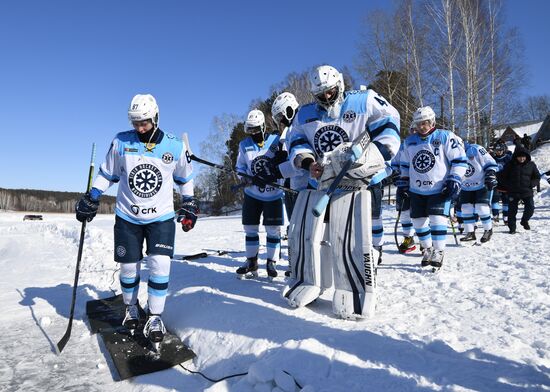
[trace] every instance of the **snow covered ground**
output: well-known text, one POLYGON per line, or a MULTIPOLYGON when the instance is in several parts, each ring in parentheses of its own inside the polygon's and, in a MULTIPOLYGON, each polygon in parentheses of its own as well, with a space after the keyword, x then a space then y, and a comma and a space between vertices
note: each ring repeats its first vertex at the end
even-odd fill
MULTIPOLYGON (((510 237, 502 223, 497 226, 492 241, 482 246, 457 247, 449 234, 446 263, 439 274, 423 273, 419 268, 419 252, 405 256, 397 254, 393 241, 393 220, 396 214, 391 208, 385 209, 386 250, 384 261, 378 272, 379 303, 376 318, 356 322, 340 320, 332 315, 329 291, 307 308, 290 309, 280 295, 284 280, 268 281, 262 264, 261 279, 240 281, 235 278, 234 271, 244 259, 243 252, 191 261, 173 260, 169 296, 164 317, 167 326, 197 353, 197 359, 185 365, 215 378, 249 371, 248 375, 214 384, 179 367, 117 383, 113 381, 110 366, 96 336, 90 334, 84 314, 85 301, 110 296, 119 290, 115 264, 112 260, 114 216, 101 215, 88 225, 82 263, 75 322, 71 339, 61 355, 56 355, 52 349, 64 332, 67 324, 80 227, 72 215, 44 214, 44 221, 22 221, 24 213, 0 212, 0 302, 2 306, 0 344, 4 351, 0 361, 0 391, 36 391, 53 390, 76 391, 150 391, 165 390, 188 391, 265 391, 298 390, 286 371, 307 391, 525 391, 550 390, 550 244, 550 188, 543 183, 541 193, 536 196, 536 210, 531 229, 510 237)), ((190 233, 177 232, 176 256, 198 252, 204 249, 243 250, 244 236, 239 217, 212 217, 201 219, 190 233)), ((140 301, 145 304, 147 271, 143 271, 140 301)), ((548 170, 545 154, 538 165, 548 170)), ((287 265, 284 261, 278 267, 281 275, 287 265)))

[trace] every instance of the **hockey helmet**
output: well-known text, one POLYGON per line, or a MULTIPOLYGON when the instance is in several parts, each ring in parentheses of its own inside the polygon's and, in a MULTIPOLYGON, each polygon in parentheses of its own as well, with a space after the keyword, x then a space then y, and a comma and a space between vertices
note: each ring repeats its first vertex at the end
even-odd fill
POLYGON ((272 117, 276 124, 282 123, 287 126, 290 125, 296 113, 296 111, 299 105, 294 95, 288 92, 284 92, 277 96, 272 105, 271 111, 272 117))
POLYGON ((435 125, 435 120, 436 116, 434 111, 433 110, 430 106, 424 106, 426 107, 421 107, 416 110, 413 114, 413 122, 417 128, 419 126, 418 125, 424 121, 429 120, 432 125, 435 125))
POLYGON ((159 109, 157 103, 155 99, 152 95, 148 94, 139 94, 134 96, 130 104, 128 111, 128 116, 130 123, 138 122, 147 120, 151 120, 153 124, 155 130, 158 126, 159 116, 159 109))
POLYGON ((317 103, 326 110, 333 117, 339 117, 340 107, 343 100, 344 92, 344 84, 343 75, 338 70, 331 66, 327 65, 323 65, 316 68, 310 75, 310 90, 317 103), (329 96, 326 95, 330 92, 329 96))
POLYGON ((254 109, 248 113, 246 121, 245 120, 244 130, 246 134, 252 135, 260 132, 263 133, 265 129, 265 117, 262 111, 258 110, 259 109, 254 109))

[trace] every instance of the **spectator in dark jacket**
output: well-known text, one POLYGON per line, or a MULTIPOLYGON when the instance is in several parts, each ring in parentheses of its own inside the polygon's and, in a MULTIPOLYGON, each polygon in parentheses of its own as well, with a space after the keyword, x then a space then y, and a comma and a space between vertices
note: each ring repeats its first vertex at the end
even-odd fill
POLYGON ((521 138, 521 142, 526 149, 530 151, 531 149, 531 137, 525 133, 522 139, 521 138))
POLYGON ((518 146, 515 150, 511 161, 505 165, 500 177, 502 181, 509 198, 508 225, 511 234, 516 233, 516 217, 519 200, 523 201, 524 209, 520 224, 527 230, 531 229, 528 223, 534 212, 533 188, 536 187, 540 179, 540 174, 527 149, 522 146, 518 146))

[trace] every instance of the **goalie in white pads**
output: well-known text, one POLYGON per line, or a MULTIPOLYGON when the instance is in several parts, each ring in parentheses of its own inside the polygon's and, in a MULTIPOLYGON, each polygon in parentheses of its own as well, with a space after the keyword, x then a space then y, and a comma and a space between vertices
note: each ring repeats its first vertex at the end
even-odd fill
POLYGON ((289 247, 292 257, 291 278, 283 293, 291 306, 297 307, 309 304, 321 294, 322 288, 330 288, 334 277, 333 310, 339 317, 352 319, 372 315, 375 307, 375 267, 373 261, 372 238, 371 196, 367 188, 370 183, 379 181, 384 177, 373 179, 373 177, 386 175, 385 162, 391 160, 399 148, 399 114, 385 99, 372 90, 344 92, 343 75, 333 67, 325 65, 315 68, 310 79, 310 87, 316 102, 301 107, 293 123, 289 139, 289 160, 295 168, 309 170, 311 177, 319 180, 319 190, 327 189, 349 158, 349 150, 352 142, 369 134, 371 141, 364 149, 360 157, 347 172, 339 187, 332 197, 327 212, 316 218, 312 213, 313 208, 324 192, 307 190, 300 192, 290 224, 289 237, 289 247))

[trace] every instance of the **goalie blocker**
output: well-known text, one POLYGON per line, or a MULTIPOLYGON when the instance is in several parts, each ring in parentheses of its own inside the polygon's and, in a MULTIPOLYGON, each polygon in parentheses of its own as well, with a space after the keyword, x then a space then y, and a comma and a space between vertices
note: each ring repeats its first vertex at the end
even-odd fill
POLYGON ((342 193, 333 195, 330 202, 329 217, 330 224, 324 225, 324 210, 319 217, 313 216, 312 209, 325 193, 320 191, 305 190, 299 194, 289 228, 289 249, 293 249, 289 256, 289 262, 291 266, 291 275, 289 283, 283 291, 283 295, 287 300, 290 306, 297 307, 305 306, 314 301, 321 293, 323 289, 331 287, 334 280, 333 311, 340 318, 353 319, 373 316, 376 303, 376 275, 372 251, 371 193, 366 190, 342 193))

